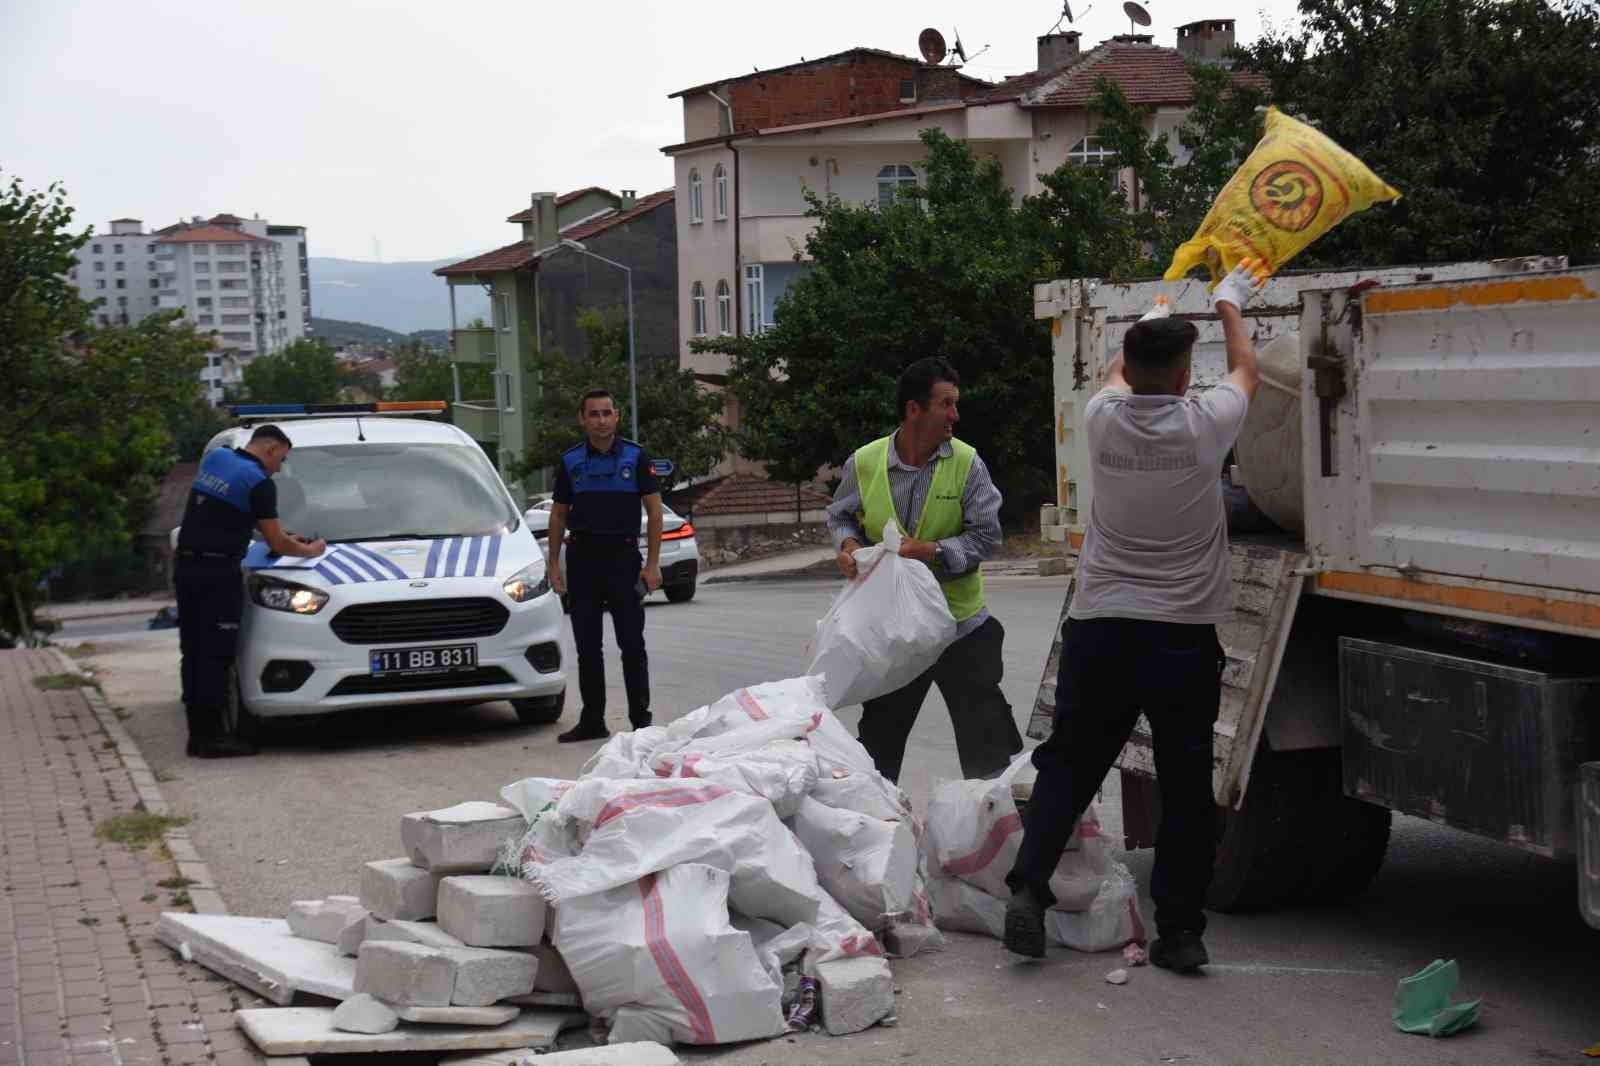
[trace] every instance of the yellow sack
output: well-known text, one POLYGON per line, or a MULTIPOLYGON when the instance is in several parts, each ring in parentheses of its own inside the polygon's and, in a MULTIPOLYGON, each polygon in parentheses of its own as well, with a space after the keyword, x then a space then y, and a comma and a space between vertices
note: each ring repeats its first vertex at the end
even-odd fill
POLYGON ((1201 263, 1209 269, 1212 287, 1244 258, 1253 258, 1274 272, 1346 217, 1364 210, 1376 202, 1397 200, 1401 194, 1375 175, 1358 159, 1313 127, 1268 107, 1264 136, 1221 192, 1193 238, 1178 247, 1164 280, 1180 280, 1201 263))

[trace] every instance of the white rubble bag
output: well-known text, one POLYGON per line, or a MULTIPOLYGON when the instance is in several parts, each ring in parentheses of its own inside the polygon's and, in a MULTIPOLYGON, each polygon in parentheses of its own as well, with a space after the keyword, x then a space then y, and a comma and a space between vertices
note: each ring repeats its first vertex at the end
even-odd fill
POLYGON ((919 855, 910 825, 900 821, 884 821, 854 812, 826 806, 806 797, 791 822, 794 832, 812 857, 821 886, 857 920, 870 930, 885 929, 891 916, 913 910, 919 855))
POLYGON ((590 779, 578 782, 560 798, 553 813, 557 823, 575 822, 582 849, 575 855, 523 868, 550 904, 565 905, 569 900, 622 886, 686 862, 711 865, 731 875, 730 895, 735 908, 747 916, 771 919, 787 926, 815 919, 822 894, 811 858, 765 799, 710 783, 652 779, 623 780, 590 779))
POLYGON ((1065 946, 1082 952, 1096 952, 1118 949, 1131 942, 1144 944, 1148 936, 1139 910, 1136 883, 1130 871, 1122 863, 1114 861, 1097 894, 1087 910, 1074 912, 1052 908, 1046 912, 1046 929, 1050 936, 1065 946))
POLYGON ((708 755, 696 750, 656 755, 650 764, 657 778, 702 780, 750 793, 767 800, 781 819, 792 818, 818 780, 817 758, 809 745, 800 740, 779 740, 753 751, 732 755, 708 755))
POLYGON ((808 674, 822 675, 827 705, 837 710, 902 688, 930 668, 955 638, 956 624, 937 580, 926 564, 897 555, 903 538, 893 519, 884 526, 881 543, 855 552, 858 576, 841 591, 817 627, 808 674))
POLYGON ((1245 490, 1257 508, 1283 530, 1293 533, 1304 532, 1301 415, 1301 392, 1305 364, 1298 331, 1282 335, 1259 347, 1257 355, 1261 386, 1251 403, 1234 449, 1245 490))
POLYGON ((647 1032, 686 1044, 716 1044, 772 1037, 786 1031, 781 1008, 782 983, 764 966, 749 935, 729 924, 729 874, 704 864, 685 863, 627 884, 562 902, 554 941, 579 987, 586 1012, 614 1024, 612 1039, 632 1040, 647 1032))

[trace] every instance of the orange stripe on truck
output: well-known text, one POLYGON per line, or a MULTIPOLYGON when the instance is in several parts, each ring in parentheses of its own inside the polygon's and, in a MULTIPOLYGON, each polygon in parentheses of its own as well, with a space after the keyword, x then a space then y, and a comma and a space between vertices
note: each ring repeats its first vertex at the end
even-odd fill
POLYGON ((1459 305, 1473 307, 1498 306, 1522 302, 1558 302, 1595 299, 1598 295, 1589 289, 1580 277, 1564 275, 1474 284, 1388 291, 1371 291, 1366 296, 1366 313, 1375 314, 1444 310, 1459 305))
POLYGON ((1370 574, 1333 571, 1317 575, 1317 588, 1323 591, 1427 604, 1484 614, 1556 624, 1564 626, 1600 630, 1600 605, 1478 588, 1426 583, 1404 578, 1370 574))

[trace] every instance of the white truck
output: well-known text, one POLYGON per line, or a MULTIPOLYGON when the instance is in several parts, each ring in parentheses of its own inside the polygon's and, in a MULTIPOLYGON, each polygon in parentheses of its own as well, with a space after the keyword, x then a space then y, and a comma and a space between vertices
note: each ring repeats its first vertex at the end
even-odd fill
MULTIPOLYGON (((1224 814, 1211 904, 1222 911, 1349 896, 1364 890, 1383 862, 1393 810, 1415 815, 1558 860, 1577 858, 1579 910, 1600 929, 1600 269, 1569 269, 1563 258, 1531 258, 1444 266, 1278 275, 1245 313, 1262 357, 1264 381, 1224 479, 1228 484, 1236 620, 1220 629, 1228 658, 1214 744, 1215 795, 1224 814)), ((1193 388, 1212 387, 1225 373, 1222 335, 1201 281, 1116 283, 1081 278, 1036 286, 1036 316, 1052 321, 1058 502, 1042 513, 1042 535, 1077 550, 1093 498, 1082 413, 1129 328, 1164 293, 1198 328, 1193 388)), ((1128 847, 1152 845, 1160 806, 1147 725, 1143 719, 1119 758, 1128 847)), ((1027 732, 1040 739, 1052 728, 1060 630, 1027 732)))

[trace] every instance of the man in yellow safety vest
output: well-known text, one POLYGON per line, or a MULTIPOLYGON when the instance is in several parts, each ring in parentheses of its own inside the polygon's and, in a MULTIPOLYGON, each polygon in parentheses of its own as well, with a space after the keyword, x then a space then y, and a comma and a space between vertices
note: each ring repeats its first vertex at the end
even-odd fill
POLYGON ((1000 690, 1004 628, 987 610, 980 564, 1000 547, 1000 494, 976 449, 953 436, 958 414, 960 376, 947 360, 932 356, 906 367, 897 382, 897 404, 902 423, 894 433, 865 445, 847 459, 827 517, 840 571, 851 580, 858 576, 853 554, 893 519, 904 536, 899 555, 921 561, 934 570, 957 624, 956 638, 932 668, 901 689, 864 703, 859 736, 883 776, 898 781, 908 738, 930 686, 937 682, 951 714, 963 776, 968 779, 995 776, 1023 746, 1009 705, 1000 690))

